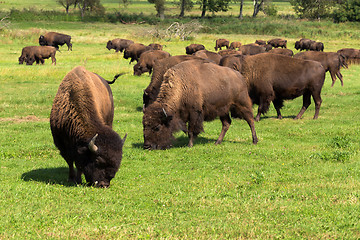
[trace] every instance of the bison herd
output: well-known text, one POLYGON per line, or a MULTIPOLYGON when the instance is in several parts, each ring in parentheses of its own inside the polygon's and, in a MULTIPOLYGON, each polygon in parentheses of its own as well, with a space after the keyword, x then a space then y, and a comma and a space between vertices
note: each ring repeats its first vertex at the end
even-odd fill
MULTIPOLYGON (((287 48, 287 39, 257 40, 253 43, 243 45, 240 41, 231 42, 226 39, 215 40, 215 52, 207 50, 203 44, 192 44, 185 47, 185 54, 172 56, 164 50, 162 45, 153 43, 146 45, 129 40, 116 38, 107 42, 106 49, 122 52, 125 59, 138 62, 133 66, 134 74, 138 76, 148 71, 152 79, 143 94, 143 125, 144 149, 166 149, 172 146, 175 132, 182 131, 187 134, 189 139, 188 146, 192 147, 197 136, 204 131, 203 122, 219 118, 222 124, 222 129, 215 144, 220 144, 229 128, 233 118, 244 119, 250 127, 253 145, 258 142, 254 122, 260 120, 261 115, 267 112, 272 102, 276 110, 278 119, 282 119, 281 110, 285 101, 303 96, 303 104, 295 118, 300 119, 313 100, 315 104, 314 120, 318 118, 322 101, 321 92, 325 79, 325 72, 330 71, 333 86, 337 76, 343 86, 343 77, 339 69, 348 67, 348 63, 360 61, 360 50, 347 48, 334 52, 324 52, 324 44, 308 39, 301 39, 295 42, 295 49, 301 51, 294 55, 292 50, 287 48), (259 105, 255 119, 252 110, 253 104, 259 105)), ((50 122, 54 143, 69 166, 69 180, 79 184, 83 173, 88 183, 100 187, 108 187, 111 180, 119 169, 122 157, 122 147, 127 137, 121 138, 112 128, 114 105, 110 84, 114 83, 119 74, 110 82, 82 67, 76 67, 64 77, 60 85, 52 106, 50 122)), ((59 33, 51 32, 39 37, 39 46, 24 47, 18 60, 20 64, 44 63, 44 59, 51 57, 52 63, 56 65, 55 52, 64 44, 72 51, 71 36, 59 33)))

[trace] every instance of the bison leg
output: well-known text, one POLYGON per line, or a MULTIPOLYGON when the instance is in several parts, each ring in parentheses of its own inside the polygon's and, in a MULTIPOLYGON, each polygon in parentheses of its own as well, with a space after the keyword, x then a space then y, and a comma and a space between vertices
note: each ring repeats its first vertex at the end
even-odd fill
POLYGON ((56 60, 55 56, 52 55, 51 57, 52 61, 52 65, 56 65, 56 60))
POLYGON ((220 134, 216 142, 215 143, 216 145, 221 143, 223 140, 223 139, 231 124, 231 120, 229 114, 228 114, 225 116, 220 117, 220 119, 222 123, 222 129, 220 134))
POLYGON ((198 135, 199 133, 203 131, 203 115, 201 111, 196 111, 195 109, 194 113, 191 113, 190 115, 190 119, 188 125, 188 132, 189 140, 188 147, 192 147, 193 145, 194 140, 198 135))
POLYGON ((258 112, 254 120, 258 122, 260 119, 261 114, 263 114, 267 112, 269 108, 270 104, 271 100, 272 102, 272 97, 267 96, 267 94, 261 94, 259 103, 258 112))
POLYGON ((322 102, 321 95, 320 96, 321 88, 320 91, 318 91, 312 94, 314 100, 315 106, 315 114, 313 118, 313 119, 317 119, 319 114, 320 107, 322 102))
POLYGON ((71 50, 72 52, 72 45, 69 41, 69 43, 66 43, 68 47, 68 51, 71 50))
POLYGON ((273 102, 275 108, 277 113, 277 117, 278 119, 282 119, 281 111, 280 111, 283 106, 283 100, 277 99, 276 98, 273 102))
POLYGON ((331 70, 329 71, 332 79, 332 83, 331 87, 333 87, 336 80, 336 78, 335 73, 331 70))
POLYGON ((341 86, 343 86, 343 77, 341 73, 339 72, 341 71, 338 71, 337 70, 336 75, 339 79, 341 83, 341 86))
POLYGON ((241 104, 242 105, 237 105, 234 110, 236 110, 231 112, 231 113, 233 117, 243 118, 248 124, 251 130, 253 144, 257 144, 258 140, 255 129, 254 120, 252 109, 252 107, 251 105, 245 106, 241 104))
POLYGON ((300 111, 296 117, 293 119, 299 119, 301 118, 303 114, 311 103, 311 93, 308 91, 306 91, 303 96, 303 105, 300 111))

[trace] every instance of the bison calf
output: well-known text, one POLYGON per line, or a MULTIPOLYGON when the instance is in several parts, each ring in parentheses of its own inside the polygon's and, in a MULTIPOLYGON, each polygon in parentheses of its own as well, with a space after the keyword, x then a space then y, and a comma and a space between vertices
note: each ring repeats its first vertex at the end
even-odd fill
POLYGON ((110 40, 107 42, 107 46, 106 47, 108 50, 115 49, 115 52, 123 52, 123 50, 130 46, 130 45, 134 43, 132 40, 131 40, 116 38, 117 39, 110 40))
POLYGON ((44 64, 44 59, 47 59, 51 57, 52 61, 52 64, 56 65, 56 60, 55 56, 56 52, 56 48, 51 46, 36 46, 32 48, 31 48, 27 56, 25 62, 26 60, 27 65, 31 65, 36 61, 37 64, 42 63, 40 64, 44 64))
POLYGON ((258 140, 256 135, 253 117, 251 100, 249 96, 245 80, 239 73, 231 69, 219 66, 213 63, 205 63, 200 60, 190 60, 178 64, 168 70, 164 75, 164 79, 156 101, 145 109, 143 118, 144 136, 144 149, 165 149, 171 146, 174 132, 181 130, 188 133, 189 139, 188 147, 192 147, 194 140, 203 130, 203 121, 211 121, 219 116, 222 123, 222 130, 215 144, 220 144, 231 124, 230 112, 232 117, 236 117, 245 119, 250 127, 252 134, 253 143, 256 144, 258 140))

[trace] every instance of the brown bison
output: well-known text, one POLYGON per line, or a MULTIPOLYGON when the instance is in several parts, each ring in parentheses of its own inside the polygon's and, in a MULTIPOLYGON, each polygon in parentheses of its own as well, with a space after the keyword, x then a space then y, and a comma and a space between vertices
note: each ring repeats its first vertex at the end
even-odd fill
POLYGON ((309 50, 316 51, 323 51, 324 49, 324 44, 321 42, 317 42, 313 41, 310 45, 310 46, 309 50))
POLYGON ((112 40, 108 40, 106 48, 109 50, 114 49, 115 49, 115 52, 123 52, 123 50, 130 46, 130 45, 134 43, 132 40, 131 40, 116 38, 112 40))
POLYGON ((339 50, 336 52, 344 56, 346 60, 347 64, 356 63, 360 63, 360 49, 348 48, 344 48, 339 50))
POLYGON ((140 43, 135 43, 133 44, 132 44, 127 48, 124 51, 124 55, 122 56, 126 59, 130 58, 130 60, 129 64, 130 64, 134 61, 137 61, 137 63, 139 59, 141 54, 146 51, 151 50, 153 49, 150 46, 146 46, 140 43))
POLYGON ((304 59, 305 60, 312 60, 320 62, 324 68, 326 72, 329 71, 332 79, 332 84, 331 86, 332 88, 336 80, 336 76, 338 77, 340 81, 342 86, 343 86, 343 77, 341 73, 340 72, 340 68, 342 67, 347 68, 346 60, 344 56, 340 54, 333 52, 321 52, 310 51, 306 52, 301 52, 294 55, 294 58, 304 59))
POLYGON ((268 51, 270 53, 276 54, 280 54, 291 57, 294 55, 292 50, 284 48, 275 48, 268 51))
POLYGON ((241 48, 242 43, 238 41, 234 41, 236 42, 231 42, 229 48, 229 49, 236 50, 236 49, 239 50, 240 46, 241 48))
POLYGON ((236 54, 240 54, 243 52, 232 49, 226 49, 218 51, 218 54, 223 57, 223 56, 236 54))
POLYGON ((304 60, 285 56, 277 54, 265 53, 251 56, 237 55, 223 57, 219 65, 231 67, 237 70, 247 79, 250 96, 254 104, 259 105, 256 121, 260 121, 260 115, 266 113, 272 101, 277 112, 277 116, 280 120, 282 118, 280 110, 282 108, 284 100, 296 98, 303 95, 303 106, 295 119, 299 119, 303 114, 311 103, 311 95, 315 103, 315 112, 314 119, 318 118, 320 106, 322 101, 320 96, 322 87, 325 79, 325 70, 319 62, 304 60))
POLYGON ((195 53, 197 51, 201 50, 205 50, 205 46, 201 44, 191 44, 185 48, 186 52, 186 54, 190 55, 195 53))
POLYGON ((215 51, 219 50, 217 49, 223 50, 220 48, 225 47, 226 47, 227 50, 229 47, 229 40, 225 39, 218 39, 216 40, 215 51))
POLYGON ((42 63, 40 64, 44 64, 44 59, 47 59, 51 57, 52 61, 52 64, 56 65, 56 60, 55 56, 56 52, 56 48, 51 46, 36 46, 32 48, 31 48, 29 52, 26 57, 26 59, 25 61, 27 65, 31 65, 36 61, 37 64, 42 63))
POLYGON ((151 50, 147 51, 142 54, 141 55, 137 64, 135 65, 134 66, 134 75, 140 76, 141 74, 145 72, 149 72, 150 75, 155 62, 155 61, 161 59, 170 57, 170 55, 168 52, 160 50, 151 50))
POLYGON ((282 48, 287 48, 287 40, 278 38, 274 39, 272 39, 267 41, 267 43, 271 45, 275 48, 281 47, 282 48))
POLYGON ((263 53, 267 50, 262 46, 260 46, 256 44, 249 44, 245 45, 242 45, 240 48, 240 52, 244 55, 255 55, 261 53, 263 53))
POLYGON ((315 41, 308 39, 303 38, 301 39, 300 40, 295 42, 295 49, 298 50, 302 51, 303 50, 310 50, 310 48, 311 44, 315 41))
POLYGON ((114 108, 112 92, 108 82, 98 75, 88 71, 83 67, 76 67, 65 76, 60 85, 54 100, 50 116, 50 123, 53 139, 56 146, 60 151, 61 156, 65 159, 69 167, 69 180, 77 183, 81 183, 81 175, 84 174, 87 182, 98 187, 108 187, 111 180, 119 169, 122 158, 122 149, 126 136, 122 140, 119 136, 112 128, 114 112, 114 108), (77 169, 77 173, 75 173, 74 166, 74 162, 77 169))
POLYGON ((143 99, 143 108, 145 108, 150 104, 154 102, 160 90, 160 87, 163 81, 163 76, 168 69, 183 61, 194 60, 194 59, 207 61, 203 59, 193 55, 178 55, 176 56, 172 56, 168 58, 156 61, 153 67, 153 72, 150 83, 149 83, 148 87, 144 90, 143 99))
POLYGON ((198 57, 212 61, 217 64, 219 64, 220 61, 222 57, 221 55, 215 52, 213 52, 206 50, 202 50, 195 52, 193 55, 198 57))
POLYGON ((243 77, 237 72, 231 69, 214 64, 196 60, 181 62, 168 70, 164 75, 164 79, 158 96, 155 102, 145 109, 143 119, 144 145, 144 149, 165 149, 171 146, 174 132, 181 130, 188 133, 189 141, 188 146, 192 147, 195 139, 203 130, 203 121, 211 121, 219 116, 222 123, 222 130, 215 144, 220 144, 231 124, 230 112, 232 117, 242 118, 246 120, 251 130, 253 143, 256 144, 258 140, 256 135, 253 117, 251 100, 248 94, 246 83, 243 77))
POLYGON ((34 48, 38 46, 27 46, 23 48, 22 51, 21 55, 18 60, 19 62, 19 64, 23 64, 25 60, 26 63, 26 59, 27 60, 29 56, 32 51, 33 47, 34 48))
POLYGON ((267 44, 265 40, 256 40, 255 43, 259 45, 266 45, 267 44))
POLYGON ((148 45, 152 50, 163 50, 163 46, 160 44, 156 43, 153 43, 148 45))
POLYGON ((54 32, 49 32, 44 35, 41 35, 39 38, 39 44, 42 46, 52 46, 56 48, 57 50, 59 49, 59 45, 61 46, 65 44, 68 46, 68 50, 72 50, 71 37, 70 35, 54 32))

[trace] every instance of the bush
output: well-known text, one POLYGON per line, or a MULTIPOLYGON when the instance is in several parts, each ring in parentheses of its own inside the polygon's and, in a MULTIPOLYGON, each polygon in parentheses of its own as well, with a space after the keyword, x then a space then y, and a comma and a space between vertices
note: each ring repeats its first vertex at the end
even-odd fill
POLYGON ((358 21, 356 22, 360 21, 360 0, 349 0, 340 5, 340 7, 336 10, 334 11, 333 16, 334 21, 338 23, 338 22, 353 21, 353 22, 358 21))

